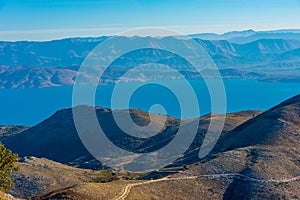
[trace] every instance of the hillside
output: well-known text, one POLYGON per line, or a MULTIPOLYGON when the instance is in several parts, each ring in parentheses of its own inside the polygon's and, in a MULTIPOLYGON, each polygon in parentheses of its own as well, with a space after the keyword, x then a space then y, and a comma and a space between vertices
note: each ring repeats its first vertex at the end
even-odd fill
POLYGON ((13 173, 13 177, 15 182, 12 190, 10 193, 14 196, 21 198, 27 198, 53 190, 71 186, 84 182, 94 182, 101 181, 105 182, 110 181, 114 178, 111 173, 107 172, 87 170, 88 169, 80 169, 71 167, 58 163, 42 158, 43 159, 32 157, 26 157, 21 159, 17 166, 19 166, 20 170, 13 173))
MULTIPOLYGON (((209 119, 214 118, 218 119, 221 115, 208 115, 201 117, 197 138, 185 156, 185 167, 171 166, 152 173, 130 175, 134 180, 125 180, 109 172, 102 171, 101 180, 105 179, 107 183, 97 183, 92 177, 97 176, 98 171, 74 168, 43 159, 27 158, 20 163, 21 171, 14 174, 16 183, 12 194, 18 197, 26 193, 37 194, 36 199, 84 199, 88 196, 91 199, 191 199, 297 199, 300 195, 300 165, 299 138, 300 94, 262 113, 258 111, 245 111, 237 113, 228 114, 222 136, 213 154, 202 160, 195 160, 189 163, 189 159, 194 159, 193 155, 197 155, 201 138, 208 125, 209 119), (24 190, 25 182, 31 186, 24 190), (116 181, 111 181, 115 177, 116 181)), ((32 136, 29 130, 46 126, 51 120, 53 125, 59 125, 58 121, 67 119, 68 108, 59 112, 41 124, 27 130, 20 134, 5 138, 19 138, 32 136)), ((147 123, 147 113, 139 111, 132 110, 132 115, 137 123, 147 123)), ((98 116, 104 116, 112 111, 108 109, 98 108, 98 116)), ((176 119, 169 118, 167 125, 172 126, 177 123, 176 119)), ((48 134, 45 131, 39 134, 48 134)), ((61 134, 60 139, 64 140, 61 134)), ((47 136, 48 141, 51 136, 47 136)))
MULTIPOLYGON (((49 118, 37 125, 24 131, 20 134, 17 134, 10 137, 0 138, 0 141, 4 143, 6 147, 17 153, 21 156, 31 156, 48 158, 48 159, 74 166, 83 168, 102 169, 101 163, 93 158, 83 145, 79 137, 75 128, 72 113, 72 109, 65 109, 57 112, 49 118)), ((98 118, 103 130, 107 133, 107 137, 120 147, 136 152, 149 152, 164 146, 170 142, 177 131, 180 120, 168 117, 166 124, 160 125, 162 116, 158 115, 153 115, 154 126, 158 127, 163 126, 160 133, 152 137, 146 138, 136 138, 124 133, 116 124, 113 118, 111 109, 95 107, 98 118)), ((198 133, 196 138, 184 157, 179 161, 180 165, 194 162, 197 157, 197 150, 202 143, 204 137, 211 117, 218 118, 218 115, 209 115, 200 117, 198 133)), ((247 111, 244 112, 229 114, 226 119, 224 133, 232 129, 247 120, 255 116, 261 112, 257 111, 247 111)), ((136 123, 142 126, 148 124, 150 119, 148 113, 131 109, 131 116, 136 123)), ((83 109, 95 109, 92 107, 82 106, 83 109)), ((130 130, 132 131, 138 133, 140 130, 130 130)), ((125 111, 117 111, 121 113, 125 111)), ((188 123, 193 123, 193 119, 192 121, 188 123)))
POLYGON ((300 147, 298 142, 300 129, 300 94, 286 101, 271 109, 239 126, 231 132, 227 139, 223 143, 223 145, 230 149, 247 146, 256 145, 278 147, 295 147, 296 149, 300 147))
MULTIPOLYGON (((72 167, 43 158, 29 157, 23 157, 17 164, 21 170, 13 173, 13 177, 15 181, 12 189, 9 193, 16 197, 24 199, 32 198, 41 194, 57 190, 60 190, 68 188, 79 188, 79 186, 82 190, 84 185, 96 185, 100 188, 104 188, 108 189, 110 184, 114 186, 120 185, 120 188, 116 187, 110 191, 114 196, 114 190, 116 194, 123 185, 122 181, 131 179, 135 179, 141 175, 137 174, 123 174, 112 171, 96 170, 81 169, 72 167), (115 182, 121 182, 116 184, 115 182)), ((106 192, 109 194, 109 191, 106 192)))
POLYGON ((177 199, 175 198, 184 199, 298 199, 300 195, 300 152, 299 139, 300 133, 299 129, 300 115, 300 96, 298 95, 251 119, 237 127, 224 136, 219 143, 223 148, 219 148, 219 152, 214 154, 198 163, 189 166, 184 170, 179 173, 171 175, 171 178, 179 177, 179 180, 173 181, 164 181, 146 185, 137 186, 128 194, 128 199, 137 199, 137 197, 141 197, 145 199, 177 199), (175 194, 167 191, 177 191, 175 194), (189 179, 184 179, 184 177, 192 177, 189 179))
MULTIPOLYGON (((59 162, 75 166, 86 168, 93 168, 102 169, 103 167, 99 162, 92 157, 83 145, 77 133, 73 120, 72 109, 65 109, 57 112, 52 116, 39 124, 19 134, 13 136, 0 139, 6 146, 16 152, 21 156, 29 156, 44 157, 59 162)), ((108 133, 108 137, 120 146, 125 148, 137 149, 134 151, 139 151, 144 144, 160 137, 165 138, 164 140, 156 140, 162 142, 155 145, 156 148, 167 143, 172 137, 172 135, 176 133, 176 125, 180 121, 169 117, 167 122, 162 130, 162 137, 159 133, 157 137, 152 137, 149 139, 136 139, 133 137, 124 133, 116 124, 113 119, 112 112, 111 110, 97 107, 96 108, 84 106, 80 107, 87 110, 95 109, 100 122, 102 123, 102 129, 108 133)), ((138 124, 147 124, 149 119, 148 113, 136 110, 131 110, 131 114, 138 124)), ((162 117, 158 115, 155 115, 158 120, 162 117)))

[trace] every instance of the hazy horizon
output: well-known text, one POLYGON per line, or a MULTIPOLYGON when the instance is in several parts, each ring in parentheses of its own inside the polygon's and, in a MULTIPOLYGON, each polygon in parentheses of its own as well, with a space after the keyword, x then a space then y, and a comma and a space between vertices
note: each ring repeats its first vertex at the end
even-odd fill
MULTIPOLYGON (((24 41, 31 42, 45 42, 50 41, 67 39, 78 38, 97 38, 104 37, 119 36, 123 36, 122 34, 118 36, 119 32, 115 34, 109 34, 89 35, 82 35, 84 36, 78 35, 61 37, 45 39, 29 39, 9 40, 2 40, 0 37, 0 41, 5 42, 20 42, 24 41)), ((258 33, 261 32, 276 32, 274 31, 283 32, 299 32, 300 34, 300 28, 298 29, 289 28, 285 29, 278 29, 258 30, 253 29, 233 30, 219 33, 217 32, 197 32, 184 34, 187 36, 193 36, 203 34, 215 34, 219 36, 221 36, 228 33, 236 32, 240 32, 253 31, 258 33)), ((134 36, 142 37, 146 37, 150 36, 151 37, 160 37, 177 36, 175 35, 154 35, 148 34, 150 35, 144 35, 144 32, 143 35, 130 35, 127 37, 136 37, 134 36)), ((144 27, 147 28, 164 29, 168 30, 173 31, 175 32, 176 30, 169 29, 164 27, 144 27)), ((131 28, 133 29, 128 28, 127 31, 133 30, 137 28, 131 28)), ((45 31, 41 31, 41 32, 45 32, 48 30, 43 30, 45 31)), ((138 27, 142 29, 144 28, 142 27, 138 27)))
POLYGON ((154 27, 171 29, 184 34, 207 33, 216 33, 220 34, 232 31, 253 29, 258 31, 288 29, 298 29, 300 16, 300 0, 292 0, 288 2, 282 0, 250 1, 242 1, 230 0, 226 1, 216 0, 211 1, 205 0, 180 1, 180 0, 155 1, 137 0, 120 1, 114 0, 102 0, 98 1, 92 0, 75 0, 71 1, 65 0, 49 0, 45 1, 29 0, 25 1, 17 0, 0 0, 0 41, 18 41, 22 40, 41 41, 74 37, 92 37, 104 35, 114 35, 121 32, 141 27, 154 27))

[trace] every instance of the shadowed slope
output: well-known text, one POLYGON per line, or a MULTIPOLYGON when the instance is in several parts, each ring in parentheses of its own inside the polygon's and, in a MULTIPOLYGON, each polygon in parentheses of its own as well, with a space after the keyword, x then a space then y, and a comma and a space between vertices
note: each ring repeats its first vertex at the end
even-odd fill
POLYGON ((300 95, 298 95, 278 105, 271 109, 239 126, 235 129, 224 139, 223 144, 226 148, 233 149, 238 147, 242 147, 254 145, 265 145, 280 146, 292 148, 299 148, 300 120, 300 95))
MULTIPOLYGON (((65 109, 57 112, 49 118, 37 125, 16 135, 0 139, 7 147, 23 156, 27 156, 44 157, 59 162, 68 164, 74 166, 85 168, 103 168, 100 162, 94 159, 86 149, 82 143, 79 137, 73 121, 72 109, 65 109)), ((169 143, 173 138, 177 132, 181 120, 168 117, 164 125, 162 120, 166 116, 156 115, 152 115, 153 126, 164 127, 155 135, 148 138, 142 138, 134 137, 123 132, 118 126, 114 120, 111 110, 97 107, 95 108, 81 105, 80 109, 85 109, 90 110, 95 109, 97 114, 98 120, 107 137, 116 145, 124 149, 138 153, 149 152, 153 151, 162 147, 169 143)), ((185 155, 184 161, 179 162, 182 164, 197 162, 197 152, 202 142, 211 118, 218 119, 222 115, 207 115, 200 118, 198 132, 194 141, 185 155)), ((224 129, 225 133, 247 120, 255 116, 261 112, 258 111, 243 111, 243 112, 228 114, 224 129)), ((149 113, 137 110, 131 109, 129 110, 131 117, 136 124, 142 127, 148 125, 150 121, 149 113)), ((138 127, 129 130, 136 134, 140 131, 138 127)), ((121 115, 127 111, 122 110, 118 111, 113 111, 121 115)), ((188 121, 192 123, 196 119, 186 121, 188 126, 188 121)))

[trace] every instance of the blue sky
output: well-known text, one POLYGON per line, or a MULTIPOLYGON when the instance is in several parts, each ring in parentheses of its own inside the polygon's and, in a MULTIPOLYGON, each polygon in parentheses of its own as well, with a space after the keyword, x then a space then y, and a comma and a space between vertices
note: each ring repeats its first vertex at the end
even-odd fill
POLYGON ((0 0, 0 40, 47 40, 59 38, 81 36, 88 36, 111 35, 134 28, 141 27, 163 27, 172 29, 186 34, 191 33, 212 32, 221 33, 233 30, 240 30, 251 29, 260 30, 283 29, 289 28, 300 29, 300 0, 109 0, 0 0))

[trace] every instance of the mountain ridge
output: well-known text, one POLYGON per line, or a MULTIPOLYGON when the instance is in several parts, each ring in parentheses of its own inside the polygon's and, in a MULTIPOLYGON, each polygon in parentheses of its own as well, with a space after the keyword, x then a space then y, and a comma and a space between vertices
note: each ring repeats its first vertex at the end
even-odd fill
POLYGON ((235 148, 249 146, 256 144, 275 146, 285 146, 299 148, 299 144, 296 140, 300 133, 300 95, 296 95, 274 107, 260 115, 253 118, 241 125, 235 128, 227 139, 228 143, 225 140, 224 142, 230 149, 235 148), (261 134, 265 132, 262 130, 265 130, 266 134, 261 134))
MULTIPOLYGON (((64 86, 69 86, 74 84, 78 70, 81 64, 91 50, 108 37, 102 37, 98 39, 68 39, 45 42, 20 42, 12 43, 0 42, 0 88, 34 88, 64 86)), ((246 79, 251 79, 261 81, 274 81, 289 80, 294 81, 300 78, 300 73, 295 69, 291 75, 291 70, 298 68, 300 64, 300 40, 292 39, 261 39, 243 44, 236 44, 226 40, 211 41, 194 38, 208 53, 220 71, 222 79, 243 79, 247 73, 246 79)), ((118 77, 125 73, 127 69, 147 63, 161 64, 171 66, 182 74, 187 79, 200 79, 207 78, 211 79, 216 78, 216 72, 201 75, 193 70, 187 62, 176 54, 156 49, 144 49, 131 52, 121 57, 114 61, 105 75, 101 80, 106 83, 115 83, 121 80, 118 77)), ((153 68, 152 70, 143 70, 140 74, 134 73, 124 81, 146 81, 156 79, 179 79, 178 75, 170 72, 170 70, 153 68)), ((160 40, 167 40, 168 44, 175 45, 181 39, 169 37, 170 38, 133 37, 129 38, 123 37, 119 37, 119 41, 134 42, 138 43, 142 40, 148 43, 154 43, 160 40)), ((79 74, 88 81, 90 78, 90 74, 84 73, 79 74)), ((206 66, 196 66, 204 71, 211 70, 206 66)), ((98 66, 94 70, 101 71, 104 66, 98 66)), ((111 53, 119 50, 112 48, 111 53)))
MULTIPOLYGON (((18 134, 0 139, 6 146, 21 156, 27 156, 44 157, 59 162, 82 168, 101 169, 104 167, 100 162, 93 158, 83 145, 77 133, 73 120, 72 109, 64 109, 57 112, 42 122, 18 134)), ((139 139, 123 133, 115 123, 110 109, 96 107, 97 116, 103 130, 112 141, 120 147, 135 152, 150 152, 169 143, 177 132, 181 120, 168 117, 166 122, 160 132, 156 135, 147 139, 139 139)), ((184 163, 191 162, 193 157, 197 157, 197 152, 195 151, 202 142, 208 126, 210 117, 221 117, 221 115, 206 115, 199 118, 200 124, 196 140, 186 154, 186 158, 182 159, 177 163, 184 163)), ((228 114, 225 125, 225 130, 229 130, 248 119, 260 113, 260 111, 243 111, 239 113, 228 114)), ((149 124, 149 113, 133 109, 129 109, 130 113, 133 120, 138 124, 143 126, 149 124)), ((161 115, 151 114, 152 119, 159 122, 161 115)), ((80 107, 86 109, 93 109, 93 107, 80 107)), ((193 122, 195 120, 184 120, 193 122)), ((116 112, 125 112, 121 110, 116 112)))

